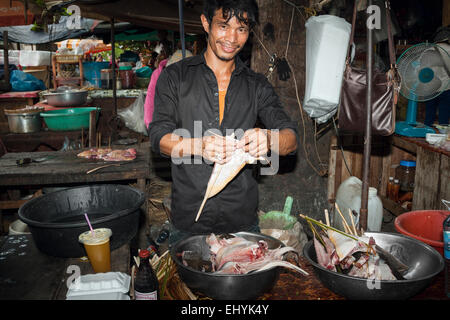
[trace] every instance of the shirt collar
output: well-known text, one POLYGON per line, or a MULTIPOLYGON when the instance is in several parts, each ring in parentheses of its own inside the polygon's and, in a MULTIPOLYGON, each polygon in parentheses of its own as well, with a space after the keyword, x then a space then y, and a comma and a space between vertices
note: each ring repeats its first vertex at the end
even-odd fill
MULTIPOLYGON (((207 65, 206 62, 204 55, 204 54, 206 51, 206 49, 204 49, 201 54, 195 56, 190 59, 189 58, 188 65, 196 65, 203 64, 207 65)), ((235 59, 235 68, 234 72, 237 74, 238 74, 246 68, 246 66, 239 57, 240 56, 236 56, 235 59)))

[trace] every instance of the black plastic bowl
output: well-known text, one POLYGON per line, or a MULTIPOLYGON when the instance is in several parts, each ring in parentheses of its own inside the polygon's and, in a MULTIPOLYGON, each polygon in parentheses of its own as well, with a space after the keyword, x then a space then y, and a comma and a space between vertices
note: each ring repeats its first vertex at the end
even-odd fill
POLYGON ((84 215, 86 212, 93 228, 109 228, 113 231, 110 241, 111 250, 116 249, 128 242, 136 235, 139 225, 140 206, 144 203, 145 199, 144 193, 134 188, 124 185, 93 185, 70 188, 44 195, 29 201, 20 208, 18 213, 20 220, 27 224, 38 249, 49 255, 59 257, 80 257, 86 255, 83 245, 78 242, 79 235, 90 229, 84 215))
MULTIPOLYGON (((176 265, 178 273, 182 279, 190 289, 200 292, 211 298, 221 300, 250 300, 255 299, 271 289, 275 284, 278 279, 280 268, 275 267, 262 271, 254 272, 247 274, 217 274, 209 272, 203 272, 184 265, 178 255, 184 251, 192 251, 200 253, 207 259, 209 255, 209 247, 206 243, 206 235, 196 235, 180 241, 175 244, 171 249, 170 253, 172 258, 176 265)), ((264 240, 268 243, 269 249, 274 249, 284 245, 281 241, 266 235, 247 232, 239 232, 232 235, 239 236, 251 241, 255 241, 264 240)))

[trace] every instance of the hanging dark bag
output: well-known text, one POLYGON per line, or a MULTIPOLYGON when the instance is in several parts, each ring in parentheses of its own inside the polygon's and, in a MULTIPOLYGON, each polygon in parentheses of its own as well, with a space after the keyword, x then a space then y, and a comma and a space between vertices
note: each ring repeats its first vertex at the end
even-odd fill
MULTIPOLYGON (((375 135, 387 136, 393 134, 395 130, 395 108, 398 96, 400 82, 395 61, 393 38, 391 29, 390 6, 389 1, 386 1, 386 15, 390 62, 390 67, 389 71, 385 73, 381 73, 374 70, 373 74, 372 103, 372 134, 375 135)), ((354 39, 356 16, 356 0, 353 14, 352 27, 350 38, 350 42, 343 79, 340 102, 338 117, 338 123, 340 131, 356 133, 364 133, 366 120, 366 98, 367 82, 366 71, 352 67, 350 63, 350 47, 354 39)))

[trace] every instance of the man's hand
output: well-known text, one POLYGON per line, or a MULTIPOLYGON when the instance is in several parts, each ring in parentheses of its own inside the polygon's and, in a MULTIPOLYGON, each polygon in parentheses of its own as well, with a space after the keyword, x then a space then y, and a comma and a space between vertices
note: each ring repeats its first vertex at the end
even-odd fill
POLYGON ((237 144, 237 148, 243 148, 245 152, 249 152, 253 157, 258 157, 266 155, 270 148, 270 131, 263 129, 258 128, 254 128, 246 131, 241 139, 237 144))
POLYGON ((229 161, 233 153, 236 149, 236 144, 235 139, 228 139, 221 136, 216 135, 212 136, 204 136, 202 139, 202 154, 203 158, 216 163, 223 164, 229 161))

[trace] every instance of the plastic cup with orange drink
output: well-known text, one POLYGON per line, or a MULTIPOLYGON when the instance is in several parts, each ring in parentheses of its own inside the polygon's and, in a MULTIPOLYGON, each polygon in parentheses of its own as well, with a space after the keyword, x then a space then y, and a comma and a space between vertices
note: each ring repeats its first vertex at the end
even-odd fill
POLYGON ((95 273, 107 272, 111 271, 110 246, 110 238, 112 233, 111 229, 105 228, 100 228, 87 231, 79 235, 79 242, 83 243, 88 257, 91 264, 95 273))

